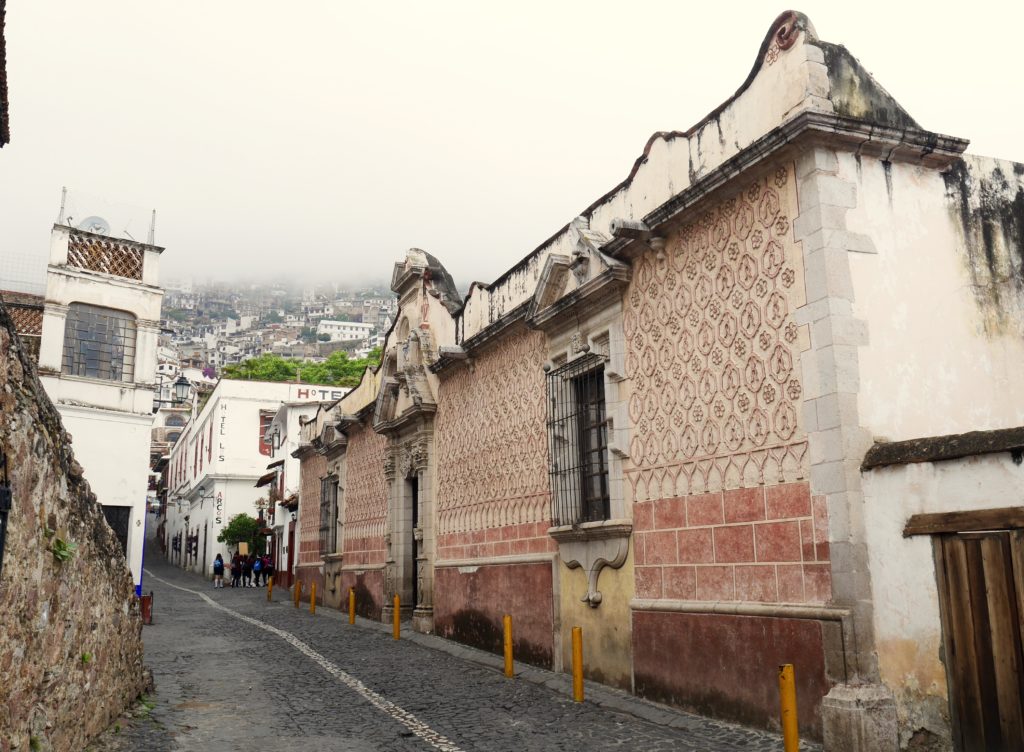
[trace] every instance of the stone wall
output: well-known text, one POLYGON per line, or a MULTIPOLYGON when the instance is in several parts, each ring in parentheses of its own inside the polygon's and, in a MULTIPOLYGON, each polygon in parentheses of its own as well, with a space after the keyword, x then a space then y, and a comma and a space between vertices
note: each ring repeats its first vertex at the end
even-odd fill
POLYGON ((125 557, 73 455, 59 415, 44 392, 6 310, 0 304, 0 449, 6 454, 13 497, 0 584, 0 751, 81 749, 138 695, 143 686, 141 619, 125 557), (65 543, 78 546, 63 564, 54 553, 65 543))

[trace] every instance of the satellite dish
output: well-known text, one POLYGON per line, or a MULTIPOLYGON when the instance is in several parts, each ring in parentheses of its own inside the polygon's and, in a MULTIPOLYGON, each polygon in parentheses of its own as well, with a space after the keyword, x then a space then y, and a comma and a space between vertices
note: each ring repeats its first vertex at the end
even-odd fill
POLYGON ((109 235, 110 231, 110 225, 106 220, 98 216, 89 216, 77 225, 77 229, 97 234, 109 235))

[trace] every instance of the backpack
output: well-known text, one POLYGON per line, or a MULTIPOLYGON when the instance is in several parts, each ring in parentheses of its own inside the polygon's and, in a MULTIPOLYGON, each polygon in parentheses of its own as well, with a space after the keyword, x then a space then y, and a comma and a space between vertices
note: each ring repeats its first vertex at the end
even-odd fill
POLYGON ((253 572, 260 572, 262 568, 262 564, 261 559, 257 558, 253 564, 253 572))

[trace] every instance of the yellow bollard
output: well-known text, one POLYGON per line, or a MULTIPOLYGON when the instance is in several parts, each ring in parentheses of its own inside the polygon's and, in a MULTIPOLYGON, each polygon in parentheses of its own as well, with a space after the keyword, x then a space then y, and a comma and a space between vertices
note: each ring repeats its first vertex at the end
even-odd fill
POLYGON ((267 601, 272 602, 273 578, 273 576, 269 576, 267 582, 267 601))
POLYGON ((784 752, 797 752, 799 747, 799 741, 794 668, 792 664, 785 664, 779 667, 779 684, 781 715, 781 722, 784 746, 784 752))
POLYGON ((298 609, 301 598, 302 584, 300 580, 297 580, 295 583, 293 596, 294 598, 294 608, 298 609))
POLYGON ((400 640, 400 599, 398 594, 395 594, 393 601, 393 636, 395 640, 400 640))
POLYGON ((315 616, 316 598, 316 584, 314 581, 311 585, 310 606, 310 613, 315 616))
POLYGON ((572 627, 572 664, 573 686, 573 698, 575 702, 584 702, 583 670, 583 654, 582 631, 582 627, 572 627))
POLYGON ((514 678, 513 650, 512 629, 512 617, 509 615, 504 615, 503 619, 504 635, 504 673, 507 678, 514 678))
POLYGON ((349 588, 349 602, 348 606, 349 610, 349 624, 355 624, 356 608, 356 599, 354 586, 349 588))

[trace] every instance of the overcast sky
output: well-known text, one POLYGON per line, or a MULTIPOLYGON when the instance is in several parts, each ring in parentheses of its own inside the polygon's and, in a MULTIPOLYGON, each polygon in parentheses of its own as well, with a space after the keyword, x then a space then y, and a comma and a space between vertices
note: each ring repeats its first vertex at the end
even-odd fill
MULTIPOLYGON (((414 245, 439 256, 460 285, 493 279, 625 177, 651 132, 688 128, 733 93, 745 78, 771 22, 785 6, 754 2, 471 2, 363 3, 321 0, 270 2, 259 0, 8 0, 6 33, 12 142, 0 151, 0 271, 29 256, 44 259, 63 186, 158 211, 156 241, 165 247, 163 277, 238 279, 257 276, 335 281, 388 278, 392 262, 414 245)), ((973 152, 1024 161, 1020 43, 1022 3, 999 2, 966 4, 814 1, 801 4, 823 39, 845 44, 925 128, 971 139, 973 152)))

